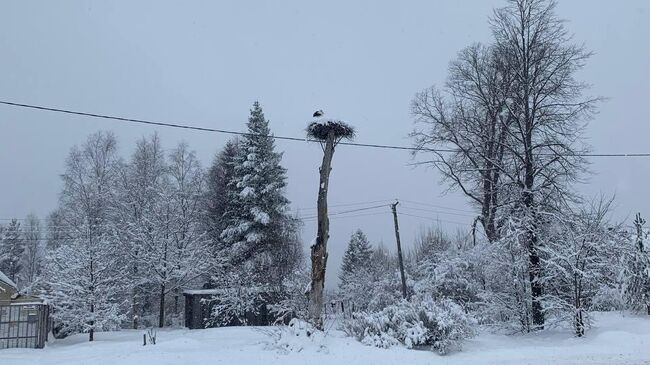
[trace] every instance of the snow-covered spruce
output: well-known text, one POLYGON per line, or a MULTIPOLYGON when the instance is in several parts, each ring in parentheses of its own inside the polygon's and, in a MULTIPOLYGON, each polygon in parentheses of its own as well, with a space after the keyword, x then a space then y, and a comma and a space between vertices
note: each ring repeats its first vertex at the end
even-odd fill
POLYGON ((214 298, 220 302, 213 313, 213 320, 223 321, 221 317, 242 320, 245 313, 258 311, 261 304, 274 305, 290 297, 283 291, 286 278, 294 273, 300 263, 302 256, 298 234, 298 221, 288 214, 289 202, 285 195, 286 184, 286 169, 281 165, 282 153, 276 151, 270 129, 259 102, 254 102, 247 125, 247 134, 240 139, 235 148, 231 148, 235 154, 225 161, 223 178, 228 180, 220 183, 226 194, 220 226, 218 249, 224 264, 213 276, 212 284, 219 287, 234 289, 227 292, 238 294, 224 298, 214 298))

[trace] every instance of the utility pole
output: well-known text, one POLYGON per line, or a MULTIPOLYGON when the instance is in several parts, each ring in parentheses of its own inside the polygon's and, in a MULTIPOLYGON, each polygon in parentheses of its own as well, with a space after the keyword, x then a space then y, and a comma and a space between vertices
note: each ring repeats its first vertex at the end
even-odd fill
POLYGON ((394 225, 397 245, 397 249, 398 259, 401 277, 403 298, 407 300, 407 291, 405 274, 404 269, 400 238, 398 221, 396 208, 399 203, 396 199, 396 203, 391 204, 391 207, 394 219, 394 225))

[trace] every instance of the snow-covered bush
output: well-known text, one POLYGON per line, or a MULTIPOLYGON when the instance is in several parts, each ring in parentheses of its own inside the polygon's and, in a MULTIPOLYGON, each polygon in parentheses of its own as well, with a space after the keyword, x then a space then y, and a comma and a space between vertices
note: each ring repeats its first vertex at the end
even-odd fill
POLYGON ((364 344, 383 348, 391 347, 400 343, 409 348, 427 346, 441 354, 445 354, 452 350, 460 348, 463 341, 474 334, 472 326, 475 322, 473 318, 464 312, 462 307, 450 300, 446 299, 436 301, 429 297, 422 299, 417 298, 410 301, 402 301, 397 304, 389 306, 377 313, 357 313, 353 319, 344 322, 344 329, 347 334, 355 337, 364 344))
POLYGON ((282 326, 275 337, 271 347, 277 349, 283 353, 296 352, 300 352, 309 347, 314 347, 316 351, 320 351, 324 349, 322 342, 324 338, 324 333, 318 330, 312 325, 306 321, 295 318, 289 322, 288 326, 282 326))
POLYGON ((286 324, 290 320, 296 318, 305 320, 308 316, 308 310, 309 300, 307 294, 309 287, 309 273, 306 268, 299 268, 285 278, 282 285, 282 297, 277 303, 268 305, 270 311, 276 319, 276 323, 286 324))
POLYGON ((625 309, 625 300, 622 294, 620 289, 607 286, 600 287, 591 300, 591 304, 589 309, 595 311, 616 311, 625 309))

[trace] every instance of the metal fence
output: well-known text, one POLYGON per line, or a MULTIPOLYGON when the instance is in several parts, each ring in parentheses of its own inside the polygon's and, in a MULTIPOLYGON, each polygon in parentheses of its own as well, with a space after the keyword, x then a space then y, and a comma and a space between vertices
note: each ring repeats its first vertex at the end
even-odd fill
POLYGON ((22 304, 17 303, 8 305, 0 305, 0 349, 13 348, 43 348, 47 338, 49 323, 49 307, 44 304, 22 304))

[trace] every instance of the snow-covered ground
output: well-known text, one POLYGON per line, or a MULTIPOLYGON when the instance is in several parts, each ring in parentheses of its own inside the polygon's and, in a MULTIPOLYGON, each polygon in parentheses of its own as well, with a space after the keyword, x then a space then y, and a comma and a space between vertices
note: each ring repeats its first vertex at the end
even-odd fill
POLYGON ((275 329, 265 328, 238 327, 198 330, 175 329, 158 332, 158 345, 142 347, 142 331, 127 331, 96 334, 96 342, 88 343, 86 335, 79 335, 53 342, 43 350, 13 349, 0 351, 0 365, 93 364, 127 365, 200 364, 233 364, 238 365, 261 364, 267 365, 322 364, 472 364, 550 364, 554 365, 573 364, 650 364, 650 317, 627 315, 616 313, 601 313, 596 315, 597 322, 585 338, 575 339, 568 330, 550 330, 535 334, 506 336, 502 335, 483 334, 467 342, 462 351, 443 356, 426 351, 408 350, 404 348, 381 349, 365 346, 337 331, 330 331, 326 337, 316 343, 305 343, 303 350, 296 352, 286 352, 272 346, 275 329))

